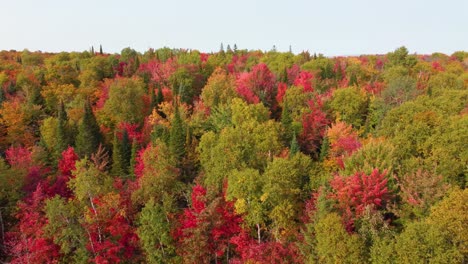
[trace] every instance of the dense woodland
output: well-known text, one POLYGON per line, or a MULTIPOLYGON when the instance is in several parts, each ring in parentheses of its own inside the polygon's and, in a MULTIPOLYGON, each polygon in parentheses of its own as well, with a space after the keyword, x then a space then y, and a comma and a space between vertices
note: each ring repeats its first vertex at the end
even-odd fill
POLYGON ((58 54, 24 51, 1 51, 0 58, 0 260, 13 263, 468 263, 468 53, 417 55, 402 47, 386 54, 328 58, 320 54, 240 50, 228 47, 215 53, 165 48, 140 53, 128 47, 117 54, 106 54, 102 49, 58 54))

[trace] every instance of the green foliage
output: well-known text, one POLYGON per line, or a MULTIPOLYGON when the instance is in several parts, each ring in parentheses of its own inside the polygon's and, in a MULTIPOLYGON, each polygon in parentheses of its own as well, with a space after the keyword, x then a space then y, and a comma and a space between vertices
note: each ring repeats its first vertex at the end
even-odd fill
POLYGON ((170 263, 174 261, 175 253, 175 244, 170 233, 171 231, 171 223, 169 222, 168 213, 163 206, 158 204, 151 198, 145 205, 140 214, 138 221, 138 227, 137 232, 148 263, 170 263))
POLYGON ((112 145, 113 145, 112 154, 112 167, 111 171, 112 175, 119 177, 123 177, 126 173, 125 161, 123 145, 118 138, 117 133, 114 133, 114 137, 112 145))
POLYGON ((134 180, 136 175, 135 174, 135 169, 134 169, 136 165, 138 152, 138 144, 135 138, 132 143, 131 148, 130 158, 128 170, 129 170, 129 174, 131 179, 134 180))
POLYGON ((88 157, 97 150, 102 141, 102 137, 99 126, 97 122, 93 112, 89 101, 86 101, 84 108, 84 114, 78 128, 78 133, 76 139, 76 150, 79 155, 83 157, 88 155, 88 157))
POLYGON ((251 226, 260 225, 264 225, 267 218, 267 211, 261 197, 263 193, 262 188, 264 181, 258 170, 248 168, 243 170, 233 170, 228 177, 228 187, 226 196, 228 200, 235 200, 235 205, 236 213, 241 214, 246 214, 244 220, 251 226))
POLYGON ((179 161, 182 159, 186 152, 185 146, 186 136, 186 127, 180 115, 179 107, 176 105, 174 117, 171 121, 171 125, 169 133, 169 149, 174 158, 179 161))
POLYGON ((76 170, 72 171, 74 178, 70 179, 68 184, 69 188, 73 191, 77 200, 83 203, 93 203, 93 198, 108 192, 112 189, 112 179, 106 174, 102 172, 92 163, 86 158, 81 160, 76 162, 76 170))
POLYGON ((109 97, 104 106, 100 114, 100 118, 109 122, 109 125, 114 125, 123 122, 127 122, 133 124, 139 124, 143 122, 144 116, 144 109, 145 105, 143 97, 145 94, 145 83, 139 78, 121 78, 113 80, 115 81, 109 86, 109 97))
POLYGON ((59 157, 64 150, 71 144, 72 134, 71 136, 70 129, 68 123, 68 117, 63 102, 61 102, 59 106, 57 117, 56 136, 56 140, 55 149, 54 147, 56 157, 59 157))
POLYGON ((57 195, 47 201, 44 209, 48 222, 45 228, 45 235, 53 240, 56 244, 60 246, 60 250, 63 255, 62 261, 66 262, 83 263, 87 262, 90 256, 89 255, 85 248, 87 241, 87 236, 79 220, 81 217, 81 209, 75 202, 68 202, 63 198, 57 195))
POLYGON ((269 210, 269 217, 273 223, 274 233, 277 238, 281 238, 279 234, 280 230, 286 230, 294 228, 294 223, 298 220, 298 216, 301 209, 300 205, 306 196, 305 190, 308 185, 310 166, 311 168, 311 159, 303 154, 299 153, 289 159, 275 158, 267 167, 262 177, 264 182, 261 199, 269 210))
POLYGON ((156 203, 160 203, 166 197, 177 197, 183 192, 183 184, 180 182, 179 171, 176 167, 177 161, 173 155, 168 155, 170 152, 167 146, 162 141, 158 141, 154 144, 146 149, 143 155, 144 170, 143 170, 142 175, 139 179, 139 184, 140 188, 133 193, 132 196, 133 201, 139 204, 144 204, 152 198, 156 203))
POLYGON ((409 55, 407 54, 409 53, 407 48, 403 46, 398 48, 394 51, 387 54, 388 62, 387 67, 398 66, 404 66, 410 68, 415 65, 417 61, 415 56, 409 55))
POLYGON ((205 133, 202 137, 198 149, 200 156, 200 162, 205 172, 204 182, 207 186, 211 186, 220 191, 223 181, 226 177, 226 173, 234 169, 240 169, 248 167, 260 170, 264 170, 269 160, 280 152, 281 146, 280 142, 279 124, 272 120, 268 120, 268 111, 262 104, 248 105, 240 99, 234 99, 231 104, 232 120, 232 126, 225 127, 219 133, 209 132, 205 133))
POLYGON ((341 222, 341 218, 335 213, 329 213, 319 220, 315 226, 317 261, 320 263, 368 263, 363 253, 364 249, 364 243, 357 234, 348 234, 341 222))
POLYGON ((337 119, 345 122, 351 125, 358 130, 365 123, 368 106, 368 100, 365 92, 357 87, 349 87, 336 90, 333 94, 333 98, 330 103, 330 107, 334 112, 337 119))
POLYGON ((201 98, 203 102, 207 107, 214 108, 221 104, 222 105, 228 104, 231 100, 237 96, 235 89, 235 78, 229 75, 224 71, 218 67, 213 73, 208 80, 207 84, 203 89, 201 94, 201 98))
POLYGON ((381 171, 386 170, 391 175, 396 165, 396 162, 394 154, 395 150, 395 147, 387 141, 380 139, 370 139, 367 143, 355 152, 350 156, 344 160, 344 175, 351 175, 359 171, 369 174, 374 170, 372 169, 379 168, 381 171))

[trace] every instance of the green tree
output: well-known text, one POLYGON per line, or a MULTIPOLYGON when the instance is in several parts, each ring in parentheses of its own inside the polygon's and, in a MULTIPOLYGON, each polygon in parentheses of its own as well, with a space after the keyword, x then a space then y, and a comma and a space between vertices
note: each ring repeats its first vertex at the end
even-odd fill
POLYGON ((178 105, 176 105, 173 119, 171 121, 171 125, 169 135, 169 148, 173 156, 180 162, 186 152, 185 146, 186 138, 186 127, 180 115, 180 111, 178 105))
POLYGON ((210 132, 205 133, 202 137, 198 149, 200 156, 200 162, 205 174, 203 181, 206 186, 214 187, 215 190, 221 191, 223 182, 226 178, 226 172, 236 169, 240 170, 247 167, 263 171, 266 167, 267 163, 276 155, 280 153, 282 146, 280 138, 280 128, 279 123, 269 119, 269 113, 267 108, 262 104, 249 104, 239 99, 234 99, 231 104, 231 125, 224 128, 218 133, 210 132))
POLYGON ((61 261, 77 263, 87 263, 90 257, 86 248, 87 240, 86 231, 81 225, 82 211, 77 203, 73 201, 68 201, 60 196, 56 196, 46 201, 44 211, 48 220, 44 230, 46 237, 53 239, 54 243, 60 246, 60 252, 62 253, 62 257, 61 261))
POLYGON ((57 118, 56 136, 55 153, 56 157, 59 157, 64 150, 71 144, 71 134, 69 133, 68 118, 63 101, 59 104, 57 118))
POLYGON ((130 146, 127 130, 123 130, 122 139, 120 140, 117 134, 118 133, 114 133, 113 148, 112 158, 113 162, 111 171, 114 176, 118 176, 123 177, 127 176, 129 174, 129 170, 131 154, 131 144, 130 146))
POLYGON ((135 173, 135 168, 137 160, 138 150, 138 144, 135 138, 133 141, 131 147, 131 153, 130 157, 129 168, 128 167, 130 177, 134 180, 136 176, 135 173))
POLYGON ((261 199, 268 208, 268 214, 269 218, 272 222, 272 230, 274 235, 278 240, 283 237, 282 233, 288 235, 290 231, 294 230, 299 221, 298 217, 301 210, 301 203, 306 197, 305 191, 309 181, 309 172, 311 168, 311 161, 309 157, 303 154, 299 153, 288 159, 276 158, 268 164, 267 168, 262 176, 264 184, 262 187, 262 194, 261 199))
POLYGON ((123 177, 125 173, 123 155, 123 147, 119 139, 118 138, 117 133, 114 133, 113 145, 112 154, 112 166, 111 173, 115 176, 119 177, 123 177))
POLYGON ((354 128, 359 129, 365 123, 368 106, 368 101, 366 93, 361 89, 357 87, 340 88, 334 92, 332 101, 330 102, 330 106, 333 111, 338 119, 352 125, 354 128))
POLYGON ((363 253, 364 247, 364 243, 357 234, 348 234, 345 229, 341 221, 341 217, 335 213, 329 213, 319 220, 315 226, 316 242, 316 249, 319 263, 368 263, 363 253))
POLYGON ((166 197, 170 197, 174 198, 179 196, 183 190, 183 186, 180 180, 180 173, 176 166, 178 161, 172 155, 168 155, 170 152, 166 144, 158 140, 155 144, 149 146, 145 151, 142 158, 142 161, 144 165, 144 169, 141 176, 138 180, 140 188, 132 194, 132 200, 138 204, 144 204, 153 198, 156 203, 161 203, 166 197))
POLYGON ((220 68, 217 68, 212 74, 209 78, 207 83, 202 90, 201 95, 202 100, 205 105, 211 108, 215 108, 220 104, 224 105, 229 103, 233 98, 237 97, 237 94, 235 90, 235 78, 220 68))
POLYGON ((78 132, 76 140, 76 151, 81 157, 88 156, 88 157, 98 149, 99 145, 102 141, 102 135, 98 124, 91 108, 89 100, 85 102, 84 109, 84 114, 78 128, 78 132))
POLYGON ((144 98, 145 92, 145 85, 141 78, 118 78, 113 81, 109 89, 109 97, 104 106, 100 114, 100 118, 107 124, 111 126, 123 122, 128 122, 134 124, 139 124, 143 122, 145 111, 144 112, 145 106, 144 98))
POLYGON ((164 207, 157 203, 151 198, 145 205, 140 214, 138 221, 138 227, 137 232, 148 263, 171 263, 174 259, 176 246, 171 235, 171 224, 169 220, 169 214, 164 207))

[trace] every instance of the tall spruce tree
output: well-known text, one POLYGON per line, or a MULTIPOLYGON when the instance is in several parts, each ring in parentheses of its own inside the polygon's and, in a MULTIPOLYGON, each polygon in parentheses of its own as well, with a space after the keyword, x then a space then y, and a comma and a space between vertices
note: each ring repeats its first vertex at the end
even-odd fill
POLYGON ((91 108, 90 102, 86 100, 84 107, 84 115, 78 129, 78 132, 76 140, 76 151, 81 157, 88 156, 88 157, 98 149, 99 145, 102 141, 102 135, 98 124, 91 108))
POLYGON ((69 146, 71 142, 69 133, 68 132, 68 118, 64 105, 63 101, 61 101, 59 107, 58 106, 57 122, 56 135, 55 154, 58 158, 64 150, 69 146))
POLYGON ((171 152, 178 161, 180 161, 184 155, 185 153, 186 130, 180 115, 180 111, 178 106, 176 103, 175 113, 171 123, 169 143, 169 148, 171 152))
POLYGON ((290 110, 288 104, 287 100, 284 100, 281 117, 281 123, 283 127, 284 131, 284 139, 286 144, 291 140, 294 132, 292 126, 293 119, 292 118, 290 110))
POLYGON ((289 156, 292 157, 299 152, 300 147, 297 140, 296 135, 294 132, 293 135, 290 145, 290 152, 289 156))
POLYGON ((126 129, 123 131, 121 143, 122 155, 122 160, 123 168, 125 173, 128 174, 129 170, 130 162, 131 159, 132 145, 130 142, 129 136, 127 131, 126 129))
POLYGON ((128 171, 131 178, 131 179, 135 179, 136 175, 135 174, 135 169, 136 161, 138 153, 138 143, 135 138, 133 140, 131 148, 131 153, 128 171))
POLYGON ((116 131, 114 134, 113 144, 112 157, 112 167, 111 171, 112 175, 122 177, 125 173, 123 161, 123 152, 122 145, 119 140, 116 131))

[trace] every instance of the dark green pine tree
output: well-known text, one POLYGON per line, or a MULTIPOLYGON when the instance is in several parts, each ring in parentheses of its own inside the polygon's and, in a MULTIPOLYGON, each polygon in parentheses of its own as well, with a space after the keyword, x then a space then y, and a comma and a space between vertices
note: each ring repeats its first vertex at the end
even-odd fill
POLYGON ((169 134, 169 148, 171 152, 178 161, 182 161, 181 160, 185 154, 186 131, 182 120, 180 114, 179 109, 177 104, 176 104, 174 117, 173 117, 169 134))
POLYGON ((86 100, 84 108, 84 115, 80 124, 78 128, 78 132, 76 140, 76 151, 81 157, 88 156, 88 157, 98 149, 99 145, 102 141, 102 135, 98 124, 91 108, 90 102, 86 100))
POLYGON ((151 113, 154 108, 155 108, 157 104, 156 103, 156 96, 154 90, 153 86, 152 88, 151 86, 149 90, 150 103, 150 107, 149 112, 151 113))
POLYGON ((300 147, 297 140, 296 135, 294 132, 290 145, 290 150, 289 157, 292 157, 300 151, 300 147))
POLYGON ((114 134, 112 156, 112 163, 111 174, 115 176, 121 177, 125 175, 125 173, 123 161, 123 152, 122 145, 118 138, 116 131, 114 134))
POLYGON ((5 99, 5 95, 4 91, 0 86, 0 104, 2 104, 3 103, 5 99))
POLYGON ((59 107, 58 107, 56 135, 55 154, 58 158, 64 150, 69 146, 71 142, 69 133, 68 132, 68 119, 66 111, 64 105, 63 101, 61 101, 59 107))
POLYGON ((284 129, 285 134, 284 135, 284 143, 286 144, 291 140, 293 132, 294 132, 292 128, 292 118, 287 101, 288 100, 283 100, 283 105, 281 117, 281 123, 284 129))
POLYGON ((325 160, 328 155, 328 154, 330 147, 330 142, 328 137, 326 135, 323 139, 322 144, 320 149, 320 153, 319 160, 321 161, 325 160))
POLYGON ((131 155, 131 146, 129 140, 128 134, 126 130, 122 134, 122 138, 120 141, 117 133, 114 133, 113 146, 112 160, 113 162, 111 172, 114 176, 118 176, 120 177, 128 175, 130 163, 131 155))
POLYGON ((150 94, 151 103, 150 107, 150 111, 153 111, 153 109, 156 109, 156 111, 162 118, 166 118, 166 116, 163 112, 158 109, 159 104, 163 102, 164 100, 164 96, 162 90, 162 89, 159 85, 158 90, 158 91, 156 95, 154 93, 154 89, 152 88, 151 87, 150 94))
POLYGON ((358 84, 357 78, 355 73, 352 73, 350 77, 349 84, 351 86, 357 86, 358 84))
POLYGON ((156 107, 161 103, 164 101, 164 97, 161 86, 160 87, 159 85, 158 90, 155 100, 155 104, 156 102, 155 107, 156 107))
POLYGON ((124 130, 122 136, 121 144, 122 154, 122 161, 124 173, 128 174, 129 170, 131 157, 132 145, 130 142, 129 136, 127 130, 124 130))
POLYGON ((131 148, 130 167, 129 165, 128 171, 131 179, 135 179, 136 177, 135 172, 136 160, 138 152, 138 144, 135 138, 133 140, 131 148))
POLYGON ((101 44, 99 50, 100 55, 103 55, 103 51, 102 46, 101 44))

